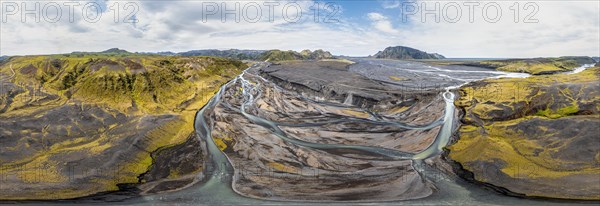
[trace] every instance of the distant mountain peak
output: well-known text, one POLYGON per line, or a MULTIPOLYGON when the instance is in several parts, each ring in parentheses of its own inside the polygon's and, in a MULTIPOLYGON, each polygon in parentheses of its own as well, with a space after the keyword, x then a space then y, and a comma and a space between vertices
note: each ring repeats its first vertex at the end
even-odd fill
POLYGON ((131 53, 129 52, 128 51, 117 48, 113 48, 106 50, 99 53, 131 53))
POLYGON ((230 58, 242 60, 274 61, 297 60, 312 60, 329 59, 334 58, 331 53, 320 49, 313 51, 307 49, 300 52, 298 52, 291 50, 286 51, 277 49, 269 50, 251 50, 229 49, 225 50, 209 49, 204 50, 193 50, 185 52, 177 53, 174 55, 187 56, 214 56, 230 58))
POLYGON ((446 58, 442 55, 435 53, 429 53, 416 49, 410 47, 400 46, 395 46, 393 47, 388 47, 383 51, 378 52, 374 57, 376 58, 395 59, 444 59, 446 58))
POLYGON ((311 52, 311 51, 307 49, 300 51, 302 52, 297 52, 292 50, 284 51, 275 49, 277 50, 270 50, 263 53, 260 58, 261 61, 269 61, 274 62, 278 61, 297 60, 312 60, 333 59, 334 57, 330 52, 319 49, 311 52))

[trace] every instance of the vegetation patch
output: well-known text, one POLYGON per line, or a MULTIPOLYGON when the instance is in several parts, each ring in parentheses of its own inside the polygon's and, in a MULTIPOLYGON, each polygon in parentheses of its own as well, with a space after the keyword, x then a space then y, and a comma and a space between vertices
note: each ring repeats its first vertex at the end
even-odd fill
MULTIPOLYGON (((0 73, 4 76, 11 76, 14 69, 15 75, 6 84, 8 89, 0 91, 0 133, 8 144, 0 144, 0 176, 13 177, 0 188, 0 199, 10 200, 25 199, 62 199, 79 197, 101 192, 118 190, 117 184, 129 183, 138 184, 147 180, 156 181, 160 178, 139 179, 140 175, 147 173, 153 167, 155 160, 152 154, 162 150, 184 144, 194 132, 193 122, 196 113, 225 82, 242 72, 248 66, 240 61, 214 57, 174 57, 134 54, 119 50, 113 50, 102 53, 76 53, 60 55, 11 57, 0 65, 0 73), (38 196, 49 191, 68 191, 57 195, 38 196), (27 184, 37 180, 38 184, 27 184)), ((184 161, 168 163, 169 168, 158 168, 173 175, 156 175, 161 178, 176 178, 198 170, 201 166, 183 169, 179 164, 191 164, 184 161)))
POLYGON ((460 96, 454 103, 465 112, 458 132, 459 140, 449 147, 449 157, 460 164, 465 169, 472 172, 476 180, 505 188, 513 192, 534 196, 575 199, 600 199, 597 192, 600 188, 600 179, 594 177, 600 176, 600 161, 596 159, 600 154, 600 149, 597 144, 597 127, 600 123, 600 111, 597 106, 600 102, 600 67, 595 67, 576 74, 559 74, 516 79, 510 78, 486 80, 469 84, 459 89, 460 96))
POLYGON ((491 68, 501 71, 527 73, 535 75, 553 74, 570 71, 584 64, 595 64, 595 61, 589 57, 580 57, 575 56, 571 57, 542 58, 524 59, 493 60, 484 61, 468 62, 446 62, 441 64, 460 64, 470 66, 484 67, 491 68))

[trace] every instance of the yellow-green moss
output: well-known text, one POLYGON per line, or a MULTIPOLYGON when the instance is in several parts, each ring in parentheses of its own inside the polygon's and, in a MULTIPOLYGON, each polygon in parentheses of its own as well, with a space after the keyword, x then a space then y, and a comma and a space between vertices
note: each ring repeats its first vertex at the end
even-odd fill
POLYGON ((354 117, 363 118, 368 118, 371 116, 366 112, 362 111, 358 111, 349 109, 342 109, 344 110, 340 110, 342 114, 354 117))
MULTIPOLYGON (((447 148, 451 151, 449 155, 453 160, 465 163, 468 162, 501 160, 507 164, 501 168, 502 172, 514 178, 555 178, 567 176, 575 174, 589 174, 600 175, 600 168, 590 167, 586 169, 575 171, 562 171, 555 168, 561 168, 561 166, 570 162, 564 162, 552 157, 549 151, 545 151, 545 149, 534 141, 523 138, 523 135, 511 130, 507 130, 506 127, 515 123, 524 120, 520 119, 504 122, 497 122, 492 126, 484 129, 471 130, 472 128, 465 130, 461 130, 460 140, 447 148), (545 152, 534 155, 537 149, 545 152)), ((466 170, 476 171, 476 168, 472 168, 467 164, 463 164, 466 170)), ((476 178, 481 181, 487 181, 481 177, 476 175, 476 178)))
POLYGON ((539 74, 561 72, 570 71, 577 67, 581 66, 575 59, 567 57, 561 57, 559 58, 549 58, 527 59, 501 60, 484 61, 480 62, 481 64, 496 67, 497 70, 511 72, 520 72, 534 74, 534 75, 539 74))
POLYGON ((297 174, 299 171, 299 169, 295 167, 290 166, 283 164, 275 162, 269 162, 268 164, 270 167, 271 168, 277 171, 282 172, 293 174, 297 174))
MULTIPOLYGON (((579 164, 555 158, 553 154, 560 151, 564 144, 557 144, 552 148, 546 148, 534 139, 526 138, 526 135, 515 129, 517 124, 521 122, 535 119, 539 121, 544 121, 548 118, 569 118, 580 111, 579 104, 582 100, 566 87, 559 90, 558 96, 572 102, 557 109, 550 108, 556 108, 554 100, 541 99, 550 102, 545 109, 540 109, 535 113, 516 118, 500 121, 487 119, 489 112, 500 108, 496 105, 513 106, 512 102, 530 104, 534 97, 545 94, 545 88, 556 88, 556 84, 596 84, 600 79, 600 67, 594 67, 577 74, 560 74, 544 76, 536 76, 519 79, 497 79, 485 80, 479 84, 468 85, 460 89, 460 97, 455 101, 456 105, 465 109, 466 113, 463 121, 468 123, 459 128, 459 140, 447 148, 450 150, 449 157, 461 163, 466 170, 477 171, 470 163, 481 161, 501 161, 505 163, 501 169, 502 173, 514 178, 558 178, 578 174, 600 175, 600 168, 591 164, 575 171, 569 170, 560 170, 564 165, 579 164), (473 115, 480 120, 472 119, 473 115)), ((540 136, 536 139, 550 139, 557 134, 550 128, 542 126, 535 127, 540 136)), ((481 181, 486 181, 483 176, 475 174, 475 178, 481 181)), ((600 118, 598 115, 591 115, 587 118, 600 118)), ((598 101, 597 97, 589 101, 598 101)), ((600 154, 595 158, 600 160, 600 154)))
MULTIPOLYGON (((121 113, 131 117, 134 122, 145 116, 170 114, 174 116, 172 120, 165 123, 145 134, 143 148, 120 166, 113 176, 90 180, 93 184, 90 188, 73 190, 66 184, 54 191, 65 191, 57 196, 50 196, 44 191, 35 191, 24 193, 24 197, 7 197, 0 194, 0 199, 30 199, 39 198, 30 195, 37 193, 47 195, 40 198, 53 199, 73 198, 93 194, 98 192, 118 190, 117 183, 137 183, 139 175, 147 171, 153 161, 149 152, 183 143, 194 131, 193 123, 196 113, 229 78, 238 75, 246 66, 242 62, 213 57, 167 57, 151 55, 110 55, 78 54, 73 55, 29 56, 12 58, 0 67, 0 73, 12 76, 11 65, 16 74, 10 81, 18 85, 40 85, 45 93, 59 95, 58 99, 33 106, 29 104, 32 100, 28 91, 13 98, 13 102, 1 117, 19 117, 34 114, 41 117, 48 110, 67 104, 90 105, 113 109, 105 111, 114 115, 121 113), (114 61, 120 70, 102 64, 96 69, 91 67, 99 61, 114 61), (20 73, 23 67, 36 67, 36 71, 32 73, 20 73), (128 60, 140 64, 143 69, 134 69, 127 64, 128 60), (61 68, 53 68, 52 63, 60 60, 61 68)), ((102 135, 92 137, 75 137, 54 144, 30 157, 2 164, 0 168, 0 175, 14 174, 24 182, 33 182, 39 175, 44 175, 43 181, 50 183, 63 183, 67 181, 61 174, 62 164, 51 162, 51 158, 57 155, 73 152, 85 152, 91 156, 100 154, 111 147, 114 139, 123 138, 117 134, 109 135, 109 131, 120 126, 115 124, 105 130, 97 128, 102 135), (44 162, 51 163, 57 167, 50 167, 43 174, 31 169, 44 162)), ((181 175, 176 171, 171 171, 173 177, 181 175)), ((34 131, 23 130, 32 135, 34 131)), ((27 146, 27 141, 21 144, 27 146)), ((69 135, 71 130, 67 127, 69 135)))
POLYGON ((223 137, 219 137, 215 135, 214 137, 213 135, 213 140, 217 146, 221 151, 223 151, 228 147, 228 143, 231 144, 233 140, 232 138, 227 136, 223 137))
POLYGON ((406 78, 394 76, 389 76, 388 78, 395 81, 402 81, 406 80, 406 78))

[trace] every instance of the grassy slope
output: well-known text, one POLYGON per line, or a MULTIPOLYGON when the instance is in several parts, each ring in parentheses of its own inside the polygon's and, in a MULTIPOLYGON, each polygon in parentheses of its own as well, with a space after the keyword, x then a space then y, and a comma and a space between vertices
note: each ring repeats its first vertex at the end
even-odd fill
POLYGON ((587 63, 591 63, 594 61, 588 57, 559 57, 557 58, 540 58, 528 59, 506 60, 485 61, 479 62, 482 64, 491 67, 495 67, 497 70, 511 72, 518 72, 529 73, 534 75, 543 74, 550 74, 560 72, 564 72, 571 71, 575 68, 587 63))
MULTIPOLYGON (((204 105, 221 85, 240 72, 245 66, 242 62, 210 57, 172 57, 133 55, 103 55, 85 54, 83 55, 63 55, 15 57, 0 65, 0 74, 11 75, 10 67, 14 69, 16 76, 10 81, 26 91, 11 97, 12 101, 0 116, 16 118, 36 113, 41 113, 65 105, 91 105, 98 106, 115 115, 122 113, 135 122, 143 117, 169 114, 177 117, 147 133, 144 151, 154 151, 164 147, 180 144, 193 132, 193 121, 196 111, 204 105), (57 96, 49 101, 47 96, 57 96)), ((39 170, 31 169, 57 155, 61 155, 70 151, 84 150, 96 155, 112 147, 110 143, 112 138, 122 138, 119 134, 98 136, 94 141, 84 142, 85 137, 66 139, 60 142, 56 142, 47 149, 41 150, 30 157, 10 162, 3 162, 0 172, 15 174, 24 182, 28 182, 31 177, 39 176, 39 170)), ((103 186, 86 190, 63 191, 57 196, 47 196, 51 198, 69 198, 92 194, 98 192, 117 189, 116 183, 137 183, 139 174, 143 174, 153 162, 148 152, 141 152, 133 156, 129 162, 120 166, 121 176, 111 180, 98 180, 103 186)), ((44 174, 49 182, 64 182, 65 178, 58 168, 49 168, 44 174)), ((21 199, 18 197, 0 197, 0 199, 21 199)), ((7 101, 2 101, 0 108, 7 105, 7 101)), ((44 198, 43 190, 37 198, 44 198)), ((4 95, 3 100, 10 98, 4 95)), ((41 133, 45 131, 33 131, 41 133)), ((27 199, 32 197, 21 197, 27 199)))
POLYGON ((593 143, 594 124, 600 123, 600 96, 598 92, 600 77, 600 67, 595 67, 573 75, 562 74, 538 76, 520 79, 493 79, 466 85, 460 89, 461 97, 454 103, 465 111, 459 133, 460 139, 453 145, 449 146, 450 158, 462 164, 465 169, 474 172, 477 180, 492 183, 526 195, 563 198, 596 199, 600 197, 588 194, 583 195, 585 191, 589 192, 590 185, 579 185, 581 196, 561 190, 559 182, 564 181, 565 185, 570 183, 569 178, 600 175, 600 153, 593 143), (508 177, 512 181, 493 179, 485 172, 487 163, 499 165, 500 175, 508 177), (536 182, 544 186, 517 186, 519 182, 531 181, 536 182), (564 125, 570 125, 564 129, 557 129, 564 125), (560 192, 554 194, 555 189, 560 192), (587 146, 575 146, 581 144, 587 146))
POLYGON ((554 58, 542 58, 520 59, 495 60, 475 61, 456 61, 434 60, 433 61, 421 60, 430 63, 444 65, 461 65, 483 67, 494 69, 501 71, 527 73, 534 75, 553 74, 570 71, 584 64, 594 64, 595 62, 591 57, 556 57, 554 58))
POLYGON ((539 74, 557 72, 561 72, 570 71, 575 68, 581 66, 576 60, 564 58, 545 58, 543 59, 517 60, 509 61, 487 61, 482 63, 486 64, 491 65, 498 67, 497 70, 511 72, 521 72, 533 74, 539 74))

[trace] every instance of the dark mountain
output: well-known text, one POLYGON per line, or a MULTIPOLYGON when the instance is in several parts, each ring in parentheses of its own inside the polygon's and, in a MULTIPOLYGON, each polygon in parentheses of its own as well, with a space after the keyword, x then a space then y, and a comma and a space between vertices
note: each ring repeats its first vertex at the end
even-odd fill
POLYGON ((445 59, 445 57, 439 54, 435 53, 427 53, 413 48, 401 46, 398 46, 394 47, 388 47, 383 51, 378 52, 374 57, 376 58, 393 59, 445 59))
POLYGON ((308 56, 309 59, 313 59, 317 60, 324 59, 332 59, 333 57, 333 56, 330 52, 322 50, 323 49, 319 49, 312 52, 309 50, 304 50, 300 53, 304 56, 308 56))
POLYGON ((74 52, 70 54, 82 56, 80 55, 97 54, 117 56, 140 55, 149 55, 172 56, 185 56, 189 57, 194 56, 204 56, 221 57, 238 60, 270 61, 306 60, 310 60, 333 59, 334 57, 330 52, 319 49, 314 51, 304 50, 302 52, 298 52, 291 50, 286 51, 278 50, 241 50, 237 49, 221 50, 214 49, 202 50, 193 50, 184 52, 176 53, 168 51, 162 52, 145 52, 131 53, 125 50, 113 48, 108 50, 100 52, 74 52))
POLYGON ((112 48, 107 50, 99 52, 86 52, 76 51, 71 53, 71 54, 76 55, 99 55, 97 54, 106 55, 110 55, 121 56, 135 54, 118 48, 112 48))
POLYGON ((209 50, 195 50, 173 54, 179 56, 210 56, 223 57, 240 60, 270 61, 304 60, 311 60, 330 59, 334 56, 329 52, 320 49, 315 51, 305 50, 301 52, 292 51, 292 50, 287 51, 277 50, 240 50, 236 49, 222 50, 211 49, 209 50))
POLYGON ((259 60, 273 62, 278 61, 301 60, 311 60, 332 59, 334 58, 330 52, 319 49, 312 52, 309 50, 304 50, 300 53, 295 51, 290 50, 286 51, 276 50, 271 50, 263 53, 259 60))
POLYGON ((126 54, 131 52, 128 52, 128 51, 117 48, 113 48, 100 52, 101 53, 118 54, 126 54))
POLYGON ((194 50, 185 52, 177 53, 177 55, 182 56, 212 56, 223 57, 241 60, 255 60, 259 58, 264 52, 267 52, 264 50, 240 50, 236 49, 222 50, 211 49, 209 50, 194 50))

